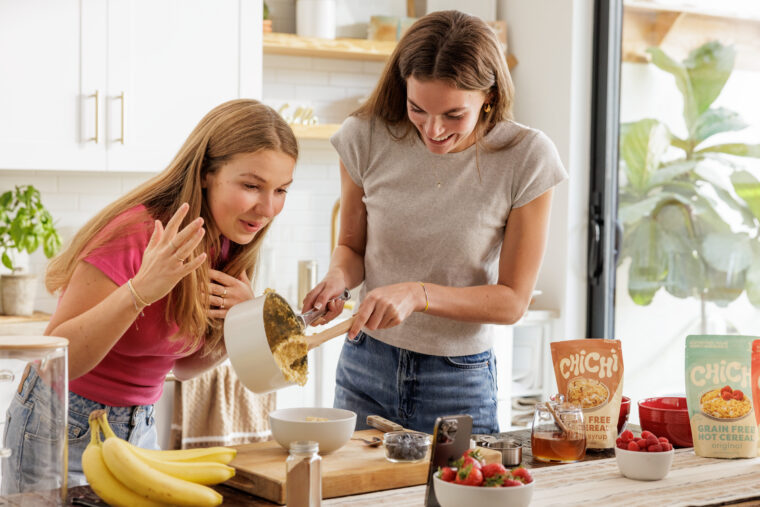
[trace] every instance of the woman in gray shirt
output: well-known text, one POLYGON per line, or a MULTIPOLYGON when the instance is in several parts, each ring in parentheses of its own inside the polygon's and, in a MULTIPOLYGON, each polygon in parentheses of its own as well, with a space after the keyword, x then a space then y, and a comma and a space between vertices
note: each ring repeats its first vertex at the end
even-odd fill
MULTIPOLYGON (((438 11, 419 19, 398 43, 372 96, 344 122, 331 141, 341 157, 341 225, 339 239, 326 277, 304 298, 304 310, 325 305, 328 300, 362 283, 361 303, 340 357, 336 379, 335 406, 356 411, 361 425, 369 414, 377 414, 414 429, 431 433, 437 416, 464 413, 472 415, 475 433, 497 433, 496 375, 492 346, 492 324, 511 324, 520 319, 527 309, 545 249, 553 187, 567 177, 554 146, 544 134, 510 120, 513 89, 503 50, 494 33, 481 19, 455 11, 438 11)), ((330 303, 325 321, 331 320, 342 311, 342 303, 330 303)))

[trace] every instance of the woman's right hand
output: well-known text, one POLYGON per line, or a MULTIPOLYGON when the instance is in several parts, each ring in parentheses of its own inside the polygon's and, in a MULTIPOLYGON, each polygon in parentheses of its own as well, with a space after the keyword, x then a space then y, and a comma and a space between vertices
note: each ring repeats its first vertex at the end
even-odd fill
POLYGON ((317 284, 304 298, 301 311, 305 312, 313 308, 322 309, 327 305, 327 312, 321 317, 312 323, 312 325, 321 325, 330 321, 342 313, 345 302, 343 299, 331 301, 341 295, 347 289, 343 274, 338 270, 330 270, 322 281, 317 284))
POLYGON ((181 279, 199 267, 205 262, 207 255, 203 253, 188 261, 187 259, 200 242, 205 232, 202 218, 198 217, 180 231, 179 227, 189 208, 188 203, 183 203, 168 222, 165 229, 159 220, 155 220, 155 227, 143 256, 142 265, 132 281, 134 287, 139 296, 149 304, 159 300, 168 294, 181 279))

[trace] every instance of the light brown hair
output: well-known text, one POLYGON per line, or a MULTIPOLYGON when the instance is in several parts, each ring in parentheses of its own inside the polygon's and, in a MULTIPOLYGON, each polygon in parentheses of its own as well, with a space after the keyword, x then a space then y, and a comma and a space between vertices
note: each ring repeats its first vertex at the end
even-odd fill
POLYGON ((389 126, 402 126, 400 138, 406 137, 414 128, 407 115, 407 78, 412 77, 421 81, 442 80, 459 89, 484 92, 491 107, 489 112, 481 111, 475 130, 476 140, 480 139, 499 122, 512 118, 511 110, 514 91, 504 52, 493 30, 480 18, 457 11, 451 10, 433 12, 421 18, 411 26, 396 46, 375 89, 367 101, 355 111, 352 115, 381 118, 389 126))
POLYGON ((190 258, 205 252, 209 253, 209 262, 182 279, 169 293, 166 316, 168 322, 175 321, 180 328, 178 335, 186 340, 186 349, 193 349, 205 338, 203 353, 209 353, 222 339, 222 322, 206 316, 209 303, 208 287, 210 266, 237 278, 244 270, 251 279, 258 258, 260 246, 269 228, 269 224, 260 231, 251 243, 243 245, 231 243, 228 257, 224 265, 217 265, 221 251, 220 232, 209 210, 205 191, 201 184, 207 174, 215 173, 224 164, 237 154, 271 150, 281 152, 296 160, 298 156, 298 145, 292 130, 273 109, 253 99, 237 99, 221 104, 205 115, 191 133, 170 164, 164 171, 105 208, 81 228, 64 251, 49 262, 46 277, 46 288, 52 293, 65 288, 70 281, 77 264, 95 250, 104 246, 117 235, 133 232, 141 226, 152 232, 154 219, 159 220, 165 225, 183 202, 189 203, 189 210, 181 225, 180 229, 199 216, 203 217, 206 234, 190 258), (129 219, 114 221, 119 215, 141 204, 146 207, 148 216, 138 214, 129 219), (110 222, 109 234, 102 233, 110 222))

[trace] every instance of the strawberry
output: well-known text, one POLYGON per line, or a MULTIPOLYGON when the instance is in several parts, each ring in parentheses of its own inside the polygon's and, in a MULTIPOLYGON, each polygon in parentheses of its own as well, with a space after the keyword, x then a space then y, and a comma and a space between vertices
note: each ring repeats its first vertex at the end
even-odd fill
POLYGON ((732 399, 732 393, 727 391, 724 391, 720 393, 723 400, 728 401, 732 399))
POLYGON ((633 440, 634 438, 633 434, 630 430, 626 430, 621 433, 620 438, 625 442, 629 442, 633 440))
POLYGON ((504 487, 522 486, 524 484, 520 481, 511 479, 505 479, 503 486, 504 487))
POLYGON ((484 465, 481 469, 484 479, 486 479, 496 475, 502 475, 506 477, 509 473, 507 469, 500 463, 493 463, 484 465))
POLYGON ((454 482, 457 472, 457 470, 451 467, 439 467, 438 473, 438 477, 442 480, 448 482, 454 482))
POLYGON ((496 474, 498 475, 493 475, 484 479, 482 486, 485 487, 502 487, 507 479, 507 476, 502 474, 496 474))
POLYGON ((744 395, 742 391, 740 390, 734 390, 732 394, 732 398, 736 400, 741 401, 744 399, 744 395))
POLYGON ((485 458, 479 448, 469 449, 464 452, 462 457, 465 458, 470 457, 479 464, 480 468, 481 467, 486 464, 485 458))
POLYGON ((641 448, 638 446, 636 442, 629 442, 627 448, 627 450, 632 451, 640 451, 641 448))
POLYGON ((471 463, 458 471, 454 483, 471 486, 480 486, 483 481, 483 476, 480 467, 474 465, 471 463))
POLYGON ((525 468, 520 466, 511 470, 511 477, 522 482, 526 484, 533 482, 533 479, 529 471, 525 468))

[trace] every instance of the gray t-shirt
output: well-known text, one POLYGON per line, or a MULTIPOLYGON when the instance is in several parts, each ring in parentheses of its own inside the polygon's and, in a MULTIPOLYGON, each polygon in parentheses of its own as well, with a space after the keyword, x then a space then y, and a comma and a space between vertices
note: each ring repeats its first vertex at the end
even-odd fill
MULTIPOLYGON (((492 151, 474 145, 460 152, 440 155, 429 152, 415 130, 402 140, 393 138, 382 121, 352 116, 344 121, 340 129, 331 139, 350 177, 364 192, 363 200, 367 211, 367 241, 364 259, 365 282, 361 292, 361 300, 371 289, 400 282, 419 281, 455 287, 495 284, 498 278, 500 252, 510 209, 525 205, 567 177, 554 145, 543 133, 511 121, 499 123, 486 135, 484 141, 491 146, 503 146, 517 136, 521 136, 510 148, 492 151)), ((459 321, 416 312, 396 327, 368 332, 373 337, 388 344, 420 353, 443 356, 470 355, 489 349, 493 342, 493 326, 459 321)))

